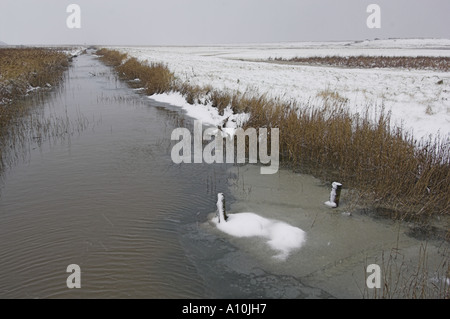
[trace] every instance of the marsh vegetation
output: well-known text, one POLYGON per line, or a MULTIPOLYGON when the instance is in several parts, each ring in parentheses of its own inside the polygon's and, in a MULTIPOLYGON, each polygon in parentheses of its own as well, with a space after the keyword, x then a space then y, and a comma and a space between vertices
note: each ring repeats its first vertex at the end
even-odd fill
MULTIPOLYGON (((374 115, 368 106, 365 114, 352 114, 347 106, 347 100, 334 91, 326 90, 310 101, 286 101, 238 92, 221 92, 210 87, 193 86, 176 78, 167 65, 141 62, 133 58, 128 59, 127 55, 113 50, 101 49, 98 53, 104 61, 114 66, 121 77, 129 80, 140 79, 148 94, 176 91, 181 93, 189 103, 210 104, 218 109, 220 114, 228 106, 236 113, 250 113, 250 118, 244 127, 280 128, 280 151, 282 164, 295 170, 310 173, 326 181, 338 180, 349 188, 357 190, 359 201, 376 207, 389 209, 391 217, 421 220, 429 216, 450 215, 450 141, 448 137, 435 136, 420 140, 415 139, 413 135, 401 127, 394 127, 391 123, 390 114, 381 108, 374 115)), ((408 58, 406 61, 418 67, 432 65, 449 65, 441 60, 408 58)), ((375 63, 379 64, 394 65, 405 60, 376 58, 373 63, 359 57, 354 62, 363 61, 367 64, 375 63)), ((352 57, 335 59, 335 63, 342 60, 353 61, 352 57)))
POLYGON ((45 116, 40 109, 36 109, 36 105, 41 105, 47 94, 62 82, 65 72, 69 66, 71 58, 62 48, 1 48, 0 53, 0 172, 25 156, 27 151, 24 147, 30 141, 39 145, 43 142, 52 138, 60 138, 70 133, 78 132, 86 127, 88 121, 80 115, 75 122, 65 117, 45 116))
POLYGON ((450 70, 450 57, 437 57, 419 56, 415 57, 397 56, 360 56, 327 56, 321 57, 317 56, 313 57, 305 57, 283 58, 279 57, 269 58, 269 61, 288 63, 295 63, 309 65, 338 67, 355 68, 397 68, 406 69, 433 70, 447 72, 450 70))

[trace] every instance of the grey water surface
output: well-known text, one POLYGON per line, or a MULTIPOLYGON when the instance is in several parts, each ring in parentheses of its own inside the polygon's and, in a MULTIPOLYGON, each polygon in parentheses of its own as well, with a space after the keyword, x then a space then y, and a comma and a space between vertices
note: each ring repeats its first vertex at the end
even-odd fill
POLYGON ((62 86, 34 107, 41 117, 68 124, 67 133, 58 129, 59 138, 50 137, 26 142, 23 147, 27 154, 4 173, 0 197, 0 298, 236 298, 259 297, 297 297, 296 288, 290 293, 284 287, 301 287, 300 282, 290 277, 273 275, 258 269, 259 282, 254 282, 246 271, 254 261, 220 235, 200 227, 215 209, 217 192, 224 192, 230 204, 229 180, 234 178, 225 165, 174 165, 170 156, 172 130, 180 125, 192 126, 192 119, 187 118, 174 107, 158 105, 117 79, 116 75, 90 53, 75 59, 62 86), (67 265, 76 264, 81 267, 81 289, 68 289, 66 281, 70 273, 66 273, 67 265), (236 259, 245 264, 240 271, 221 262, 237 253, 236 259), (84 124, 77 130, 78 123, 84 124))

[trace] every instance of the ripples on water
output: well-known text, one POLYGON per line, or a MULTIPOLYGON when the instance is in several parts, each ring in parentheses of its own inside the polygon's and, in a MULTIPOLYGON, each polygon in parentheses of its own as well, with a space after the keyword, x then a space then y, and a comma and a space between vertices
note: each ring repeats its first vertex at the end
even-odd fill
POLYGON ((205 287, 195 268, 186 257, 180 242, 180 225, 204 219, 214 208, 216 191, 226 191, 226 173, 223 167, 197 165, 187 166, 175 166, 170 159, 170 132, 182 121, 178 113, 151 105, 117 80, 110 70, 89 56, 82 56, 75 61, 62 88, 35 108, 44 121, 48 120, 50 133, 41 141, 26 141, 26 161, 19 161, 6 173, 0 200, 0 298, 106 297, 171 298, 204 297, 205 287), (66 289, 67 265, 75 263, 82 268, 82 289, 78 291, 66 289), (65 120, 69 121, 66 128, 57 126, 65 120))

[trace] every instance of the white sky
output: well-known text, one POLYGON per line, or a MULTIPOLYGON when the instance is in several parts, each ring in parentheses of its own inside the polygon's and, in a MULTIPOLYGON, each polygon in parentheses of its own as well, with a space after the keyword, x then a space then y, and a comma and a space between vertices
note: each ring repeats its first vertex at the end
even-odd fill
POLYGON ((0 40, 12 45, 21 44, 93 44, 126 45, 189 45, 264 42, 358 40, 380 38, 411 38, 416 37, 439 38, 450 38, 450 0, 194 0, 166 0, 162 1, 146 0, 0 0, 0 40), (371 2, 381 6, 381 29, 368 29, 366 23, 367 17, 366 8, 371 2), (81 5, 81 29, 69 29, 66 25, 66 20, 69 15, 65 10, 70 3, 81 5))

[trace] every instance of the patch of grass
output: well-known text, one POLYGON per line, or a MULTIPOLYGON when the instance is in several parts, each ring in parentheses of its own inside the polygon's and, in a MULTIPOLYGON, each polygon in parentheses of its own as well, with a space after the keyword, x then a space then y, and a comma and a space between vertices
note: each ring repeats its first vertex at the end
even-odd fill
POLYGON ((180 93, 185 97, 186 101, 190 104, 207 104, 209 101, 209 96, 213 89, 211 86, 203 86, 193 85, 189 83, 185 82, 181 82, 177 80, 172 89, 180 93))
POLYGON ((39 143, 50 136, 60 136, 66 133, 70 124, 63 120, 51 121, 32 114, 30 111, 33 106, 40 103, 41 98, 40 94, 31 94, 33 92, 40 92, 44 88, 55 86, 61 82, 65 71, 69 65, 70 57, 57 48, 53 49, 47 48, 2 48, 0 52, 0 173, 18 159, 24 151, 23 146, 25 141, 32 139, 39 143), (23 99, 30 94, 33 99, 33 101, 23 99))
POLYGON ((163 93, 173 89, 174 75, 164 63, 151 63, 149 64, 139 61, 135 58, 128 58, 127 54, 120 53, 119 51, 106 49, 103 48, 97 51, 97 55, 99 55, 101 60, 106 64, 115 68, 121 78, 128 80, 132 80, 139 79, 143 85, 148 95, 163 93))
POLYGON ((64 71, 67 69, 69 62, 69 57, 58 49, 38 48, 4 48, 0 50, 0 104, 7 104, 13 100, 25 96, 30 88, 44 87, 48 85, 53 86, 60 82, 64 71))
POLYGON ((436 70, 446 72, 448 72, 450 67, 450 57, 430 57, 426 56, 410 57, 378 56, 327 56, 323 57, 295 57, 290 59, 286 59, 278 57, 269 59, 269 61, 286 62, 311 65, 339 67, 358 68, 392 68, 415 69, 436 70))
POLYGON ((127 54, 121 53, 119 51, 102 48, 102 49, 97 50, 96 54, 99 55, 101 60, 106 64, 113 67, 117 67, 120 66, 127 56, 127 54))
POLYGON ((318 91, 317 97, 323 100, 324 103, 328 105, 328 104, 332 105, 339 104, 346 105, 349 101, 349 99, 342 96, 337 92, 329 89, 327 89, 319 92, 318 91))
POLYGON ((151 63, 149 64, 140 62, 134 58, 129 58, 123 63, 117 66, 116 69, 120 76, 121 76, 128 80, 139 79, 143 85, 148 95, 163 93, 171 90, 174 78, 174 76, 163 63, 151 63))

